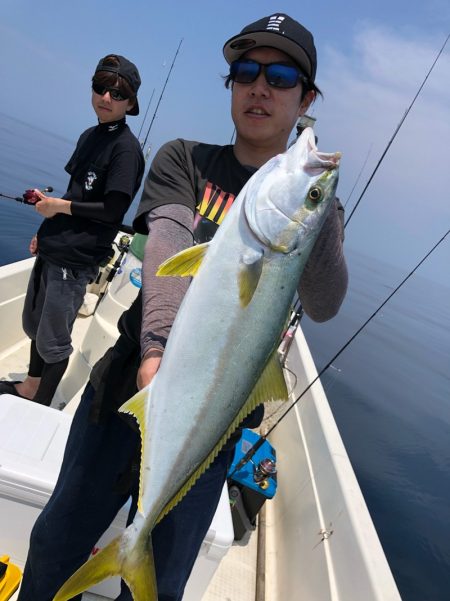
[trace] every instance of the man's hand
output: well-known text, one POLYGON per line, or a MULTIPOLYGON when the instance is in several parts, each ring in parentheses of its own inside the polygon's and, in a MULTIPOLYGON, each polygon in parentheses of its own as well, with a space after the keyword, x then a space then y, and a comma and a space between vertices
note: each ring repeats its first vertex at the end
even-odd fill
POLYGON ((141 362, 140 368, 139 368, 137 376, 137 384, 138 390, 140 390, 149 384, 155 375, 159 368, 162 357, 163 351, 155 349, 150 349, 145 355, 141 362))
POLYGON ((31 255, 35 256, 37 254, 38 248, 37 236, 35 235, 34 235, 31 240, 29 246, 29 250, 31 254, 31 255))
POLYGON ((54 217, 56 214, 61 213, 71 215, 71 201, 66 200, 59 198, 49 197, 45 195, 37 189, 34 189, 35 193, 40 199, 35 205, 36 211, 44 217, 49 218, 54 217))

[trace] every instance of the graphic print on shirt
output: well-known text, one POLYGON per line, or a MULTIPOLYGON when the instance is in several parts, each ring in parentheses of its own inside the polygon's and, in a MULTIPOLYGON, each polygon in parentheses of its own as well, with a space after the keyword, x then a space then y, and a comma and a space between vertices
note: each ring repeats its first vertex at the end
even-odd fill
POLYGON ((92 171, 89 171, 86 176, 85 183, 85 190, 90 191, 93 189, 93 185, 97 177, 96 173, 92 171))
POLYGON ((229 210, 235 199, 235 195, 231 193, 223 191, 215 184, 208 181, 205 188, 202 198, 196 208, 196 213, 194 221, 194 236, 197 243, 202 243, 210 241, 229 210))

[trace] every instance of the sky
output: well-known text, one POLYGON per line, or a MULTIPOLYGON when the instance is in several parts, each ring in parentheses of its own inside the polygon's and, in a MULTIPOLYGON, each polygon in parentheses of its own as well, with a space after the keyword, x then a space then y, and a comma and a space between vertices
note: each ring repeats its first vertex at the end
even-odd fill
MULTIPOLYGON (((150 161, 161 144, 177 136, 225 145, 232 139, 233 125, 230 116, 230 92, 224 88, 222 76, 228 72, 222 53, 223 43, 257 18, 279 12, 288 13, 313 32, 318 54, 317 84, 324 94, 309 111, 315 118, 319 149, 326 152, 342 151, 338 193, 349 214, 450 31, 450 0, 331 1, 319 0, 309 3, 289 1, 173 1, 157 2, 137 0, 100 2, 80 0, 76 3, 51 0, 2 0, 0 7, 0 77, 3 85, 0 112, 47 130, 75 142, 82 131, 96 122, 90 102, 90 80, 98 59, 109 53, 123 54, 137 64, 143 81, 139 94, 141 115, 128 120, 133 131, 143 139, 154 116, 154 121, 148 137, 150 161), (181 47, 156 114, 156 106, 181 39, 181 47), (142 119, 153 94, 145 124, 142 119)), ((347 247, 397 266, 407 274, 450 227, 449 159, 450 121, 450 40, 346 229, 347 247)), ((422 275, 450 287, 450 234, 421 268, 422 275)))

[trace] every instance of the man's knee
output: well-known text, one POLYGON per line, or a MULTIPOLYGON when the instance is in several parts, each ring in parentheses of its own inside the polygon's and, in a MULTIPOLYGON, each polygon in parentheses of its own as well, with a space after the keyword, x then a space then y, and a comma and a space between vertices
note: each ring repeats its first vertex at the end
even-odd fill
POLYGON ((45 363, 50 364, 57 363, 66 359, 70 356, 73 350, 70 340, 66 343, 62 344, 62 343, 57 344, 56 341, 52 344, 38 335, 36 339, 36 346, 39 354, 45 363))

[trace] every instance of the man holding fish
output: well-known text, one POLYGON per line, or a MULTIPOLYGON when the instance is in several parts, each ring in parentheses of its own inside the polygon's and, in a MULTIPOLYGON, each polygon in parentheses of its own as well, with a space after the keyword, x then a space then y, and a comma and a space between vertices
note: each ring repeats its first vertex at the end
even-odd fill
POLYGON ((318 322, 335 316, 347 291, 347 272, 342 249, 342 213, 334 196, 340 154, 318 153, 311 129, 286 153, 289 136, 299 117, 304 114, 319 91, 315 84, 316 54, 312 34, 290 17, 280 13, 257 20, 226 42, 223 52, 231 70, 225 84, 231 87, 233 120, 236 127, 236 142, 231 146, 219 146, 178 139, 163 146, 153 161, 134 223, 136 231, 149 234, 143 264, 143 291, 119 322, 120 338, 94 368, 72 424, 58 483, 52 496, 35 525, 19 601, 81 600, 79 593, 108 576, 120 574, 125 582, 118 600, 181 601, 187 580, 218 503, 232 455, 238 424, 256 428, 262 418, 262 401, 287 396, 276 350, 294 293, 297 288, 306 313, 318 322), (92 548, 131 494, 133 501, 127 531, 85 564, 92 548), (158 277, 162 275, 194 276, 191 286, 187 277, 158 277))

